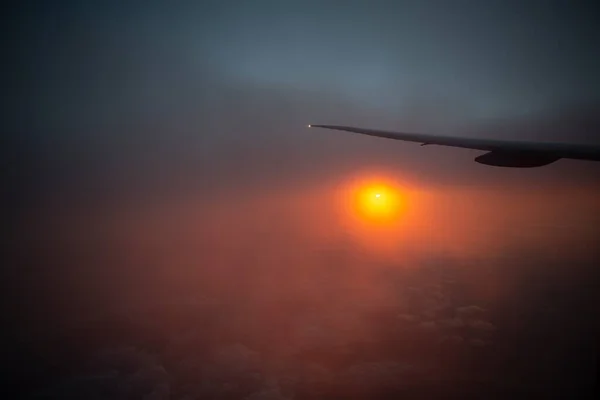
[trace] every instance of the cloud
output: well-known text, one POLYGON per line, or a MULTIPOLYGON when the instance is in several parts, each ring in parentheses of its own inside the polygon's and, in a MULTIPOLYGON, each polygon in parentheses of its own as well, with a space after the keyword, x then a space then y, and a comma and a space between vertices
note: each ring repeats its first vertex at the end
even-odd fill
POLYGON ((481 348, 482 347, 486 347, 490 345, 491 343, 487 341, 478 338, 474 338, 469 340, 469 344, 473 346, 473 347, 477 347, 481 348))
POLYGON ((437 323, 442 329, 454 330, 462 328, 466 325, 465 324, 462 319, 458 318, 454 318, 452 319, 446 319, 438 320, 437 323))
POLYGON ((438 327, 435 321, 427 321, 419 324, 419 329, 424 333, 428 334, 437 333, 438 327))
POLYGON ((471 305, 469 306, 459 307, 455 310, 458 317, 464 320, 469 320, 475 318, 480 317, 486 314, 486 310, 478 306, 471 305))
POLYGON ((467 325, 471 328, 478 331, 487 332, 492 332, 496 331, 496 327, 491 323, 487 321, 479 320, 474 320, 476 321, 472 321, 467 325))
POLYGON ((214 361, 215 365, 232 373, 245 373, 251 371, 258 371, 260 368, 261 358, 259 353, 248 348, 240 343, 237 343, 232 345, 221 348, 216 351, 214 357, 214 361))
POLYGON ((291 398, 282 394, 278 388, 274 388, 272 389, 265 389, 254 393, 244 398, 244 400, 286 400, 291 398))
POLYGON ((337 378, 341 384, 351 389, 365 389, 388 390, 400 387, 417 373, 421 372, 414 366, 406 363, 398 362, 371 362, 351 366, 340 372, 337 378))
POLYGON ((168 399, 170 395, 170 384, 171 378, 162 365, 157 362, 156 358, 134 347, 107 348, 98 353, 95 359, 92 363, 90 372, 77 374, 39 393, 43 397, 47 396, 53 398, 98 398, 105 395, 112 398, 131 397, 157 400, 162 399, 168 399))

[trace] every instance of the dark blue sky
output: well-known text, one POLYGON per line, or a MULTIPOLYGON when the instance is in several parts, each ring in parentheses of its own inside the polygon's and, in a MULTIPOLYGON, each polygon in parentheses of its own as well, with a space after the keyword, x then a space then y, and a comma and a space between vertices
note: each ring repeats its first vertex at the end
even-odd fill
MULTIPOLYGON (((514 138, 589 142, 597 137, 600 96, 600 32, 595 26, 600 15, 593 2, 573 1, 266 1, 255 1, 21 2, 8 12, 9 65, 4 84, 12 100, 6 107, 8 131, 37 144, 40 153, 57 169, 86 171, 96 168, 109 180, 140 169, 155 178, 163 170, 192 175, 213 176, 214 180, 259 179, 276 175, 283 179, 372 164, 411 169, 418 179, 459 180, 452 174, 481 168, 471 163, 474 154, 435 149, 417 152, 411 145, 305 130, 306 123, 335 123, 380 128, 514 138)), ((496 178, 500 172, 486 171, 496 178)))
POLYGON ((374 106, 386 113, 396 114, 416 97, 443 98, 472 117, 514 116, 574 102, 598 100, 600 81, 596 76, 600 63, 597 50, 600 36, 595 26, 599 14, 584 2, 552 1, 343 1, 257 1, 194 2, 73 2, 26 8, 16 36, 27 60, 36 63, 30 73, 45 85, 35 87, 43 96, 38 104, 47 106, 46 101, 72 112, 88 107, 94 109, 113 101, 116 93, 123 99, 161 108, 160 100, 169 95, 180 98, 182 89, 212 78, 238 81, 258 86, 281 85, 293 91, 327 91, 363 107, 374 106))

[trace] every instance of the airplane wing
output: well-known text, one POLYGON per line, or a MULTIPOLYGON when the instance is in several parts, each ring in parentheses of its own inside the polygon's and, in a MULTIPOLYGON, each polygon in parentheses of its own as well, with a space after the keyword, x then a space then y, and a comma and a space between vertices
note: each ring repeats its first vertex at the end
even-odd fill
POLYGON ((475 158, 476 162, 483 164, 504 167, 526 168, 537 167, 550 164, 562 158, 596 161, 600 161, 600 147, 562 143, 510 141, 491 139, 465 138, 448 136, 414 133, 398 132, 333 125, 316 125, 310 124, 308 128, 322 128, 363 134, 378 137, 421 143, 423 145, 439 145, 480 150, 488 152, 475 158))

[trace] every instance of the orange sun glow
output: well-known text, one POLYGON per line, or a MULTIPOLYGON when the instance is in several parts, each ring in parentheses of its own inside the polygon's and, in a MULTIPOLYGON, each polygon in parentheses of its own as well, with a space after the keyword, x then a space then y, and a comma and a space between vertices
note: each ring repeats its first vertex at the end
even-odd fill
POLYGON ((371 220, 378 220, 384 222, 391 222, 397 218, 401 209, 401 197, 399 191, 390 185, 382 184, 372 184, 358 188, 355 195, 355 208, 361 217, 371 220))
POLYGON ((379 173, 366 173, 345 182, 342 192, 344 205, 349 217, 362 225, 371 226, 388 226, 390 227, 398 225, 407 210, 408 190, 405 185, 401 185, 394 179, 379 173))
POLYGON ((409 201, 412 197, 412 189, 386 174, 376 173, 363 173, 346 181, 340 191, 342 205, 340 209, 344 211, 344 222, 354 238, 363 250, 372 251, 379 255, 386 254, 396 254, 399 248, 399 243, 403 241, 411 220, 409 201))

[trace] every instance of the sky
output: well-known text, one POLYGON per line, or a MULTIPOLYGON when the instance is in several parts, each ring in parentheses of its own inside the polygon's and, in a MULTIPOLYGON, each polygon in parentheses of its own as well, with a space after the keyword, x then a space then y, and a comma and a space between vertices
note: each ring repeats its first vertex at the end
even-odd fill
MULTIPOLYGON (((435 1, 345 1, 259 1, 247 2, 109 2, 21 2, 8 13, 9 64, 4 77, 9 100, 5 120, 7 136, 15 146, 14 159, 42 188, 51 177, 97 193, 120 182, 181 181, 183 186, 206 182, 207 186, 269 185, 314 180, 314 176, 335 175, 366 164, 404 169, 412 181, 471 185, 528 180, 512 172, 499 172, 472 164, 473 152, 430 148, 417 151, 410 145, 331 132, 306 131, 307 123, 325 123, 470 136, 597 143, 600 59, 596 50, 600 37, 594 26, 598 14, 591 2, 435 1)), ((598 170, 588 163, 561 161, 560 165, 526 173, 533 180, 551 183, 559 175, 596 183, 598 170)))

